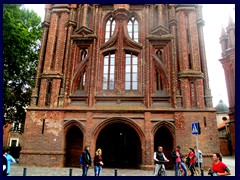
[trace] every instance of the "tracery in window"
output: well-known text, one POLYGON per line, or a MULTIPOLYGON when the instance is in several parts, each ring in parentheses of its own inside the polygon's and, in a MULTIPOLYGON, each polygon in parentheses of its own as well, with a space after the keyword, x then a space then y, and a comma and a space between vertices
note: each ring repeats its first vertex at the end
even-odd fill
POLYGON ((132 54, 126 54, 125 65, 125 90, 137 90, 138 88, 138 57, 132 54))
POLYGON ((81 75, 80 83, 78 87, 78 90, 83 91, 85 90, 86 74, 85 70, 82 76, 81 75))
POLYGON ((158 91, 163 90, 162 85, 161 77, 159 72, 157 70, 156 72, 156 90, 158 91))
POLYGON ((138 32, 139 34, 138 29, 138 22, 136 18, 135 17, 131 17, 133 18, 130 18, 127 25, 128 33, 130 37, 131 38, 135 41, 138 42, 139 37, 138 32))
POLYGON ((158 57, 162 62, 163 58, 162 52, 159 48, 156 52, 157 57, 158 57))
POLYGON ((86 49, 81 49, 80 53, 81 51, 80 61, 84 60, 87 56, 87 52, 86 49))
POLYGON ((113 34, 116 24, 115 20, 111 17, 107 22, 106 24, 105 37, 105 42, 108 41, 113 34))
POLYGON ((114 83, 115 67, 115 54, 109 54, 104 57, 104 61, 103 78, 103 90, 113 90, 114 88, 114 83))

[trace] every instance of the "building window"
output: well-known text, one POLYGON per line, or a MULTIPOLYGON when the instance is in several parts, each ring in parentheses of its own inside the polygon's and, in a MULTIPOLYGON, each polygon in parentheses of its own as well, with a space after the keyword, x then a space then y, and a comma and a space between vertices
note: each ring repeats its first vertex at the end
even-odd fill
POLYGON ((139 39, 138 34, 138 22, 135 17, 131 17, 133 18, 130 18, 127 26, 128 32, 128 33, 130 37, 131 38, 135 41, 138 42, 138 37, 139 39))
POLYGON ((163 90, 162 87, 161 77, 159 72, 157 70, 156 72, 156 90, 158 91, 163 90))
POLYGON ((11 131, 16 132, 21 132, 22 124, 18 122, 13 122, 12 125, 12 127, 11 131))
POLYGON ((52 80, 50 80, 52 79, 48 80, 47 87, 47 92, 46 97, 45 106, 50 106, 51 95, 52 85, 52 80))
POLYGON ((81 53, 80 61, 82 61, 87 57, 87 53, 86 49, 81 49, 80 53, 81 53))
POLYGON ((13 147, 17 147, 19 143, 19 139, 17 138, 10 138, 10 142, 9 146, 13 147))
POLYGON ((138 75, 137 77, 138 69, 138 60, 137 56, 136 56, 132 54, 126 54, 125 71, 125 90, 137 90, 138 88, 138 75))
POLYGON ((111 17, 107 22, 106 25, 105 38, 105 42, 107 42, 113 34, 116 24, 115 20, 111 17))
POLYGON ((85 71, 81 77, 79 87, 78 87, 80 91, 84 91, 85 89, 86 76, 86 72, 85 71))
POLYGON ((103 78, 103 90, 113 90, 114 88, 114 82, 115 66, 115 54, 108 54, 108 55, 104 57, 104 61, 103 78))
POLYGON ((163 61, 163 55, 161 50, 159 48, 156 52, 157 57, 162 61, 163 61))

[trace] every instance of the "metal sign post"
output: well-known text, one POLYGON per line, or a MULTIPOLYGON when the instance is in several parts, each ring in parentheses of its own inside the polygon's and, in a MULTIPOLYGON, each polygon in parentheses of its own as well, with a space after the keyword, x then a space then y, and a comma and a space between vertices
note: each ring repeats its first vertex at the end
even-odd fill
POLYGON ((201 174, 201 171, 200 166, 199 157, 198 144, 198 134, 196 134, 196 142, 197 152, 198 166, 199 173, 198 176, 202 175, 201 174))

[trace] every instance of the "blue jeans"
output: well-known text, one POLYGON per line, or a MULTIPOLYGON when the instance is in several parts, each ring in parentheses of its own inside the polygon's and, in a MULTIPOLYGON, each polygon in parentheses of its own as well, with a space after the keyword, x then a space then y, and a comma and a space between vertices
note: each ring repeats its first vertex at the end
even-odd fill
POLYGON ((102 166, 94 166, 95 177, 96 176, 100 176, 100 174, 102 170, 102 166))
POLYGON ((179 162, 179 163, 176 163, 175 166, 175 176, 178 176, 179 165, 180 163, 182 167, 184 171, 184 176, 187 176, 187 169, 184 163, 183 162, 179 162))
POLYGON ((85 166, 87 165, 82 165, 82 176, 87 176, 88 170, 89 169, 85 166))

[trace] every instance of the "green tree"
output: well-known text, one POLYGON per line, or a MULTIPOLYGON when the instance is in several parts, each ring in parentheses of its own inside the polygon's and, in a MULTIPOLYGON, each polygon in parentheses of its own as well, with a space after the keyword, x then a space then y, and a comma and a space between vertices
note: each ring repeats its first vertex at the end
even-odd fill
POLYGON ((30 104, 31 89, 34 85, 34 81, 37 65, 40 47, 40 41, 42 33, 41 18, 34 11, 26 9, 23 5, 17 4, 3 4, 3 66, 4 70, 3 77, 3 84, 4 88, 3 92, 4 104, 4 123, 9 122, 24 123, 25 117, 25 108, 30 104))

